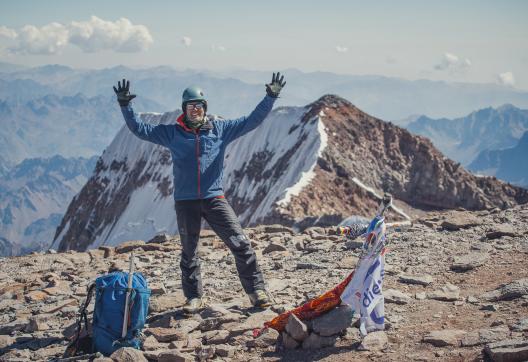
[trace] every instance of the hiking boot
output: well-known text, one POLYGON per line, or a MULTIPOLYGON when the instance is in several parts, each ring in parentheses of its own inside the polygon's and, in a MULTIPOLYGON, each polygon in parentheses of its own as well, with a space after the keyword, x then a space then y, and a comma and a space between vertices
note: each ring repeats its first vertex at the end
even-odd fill
POLYGON ((188 299, 183 308, 184 313, 189 314, 194 314, 199 312, 203 307, 203 302, 202 298, 198 297, 194 298, 188 299))
POLYGON ((251 302, 254 307, 263 308, 269 307, 271 305, 271 301, 266 291, 261 289, 259 289, 252 293, 248 294, 249 298, 251 302))

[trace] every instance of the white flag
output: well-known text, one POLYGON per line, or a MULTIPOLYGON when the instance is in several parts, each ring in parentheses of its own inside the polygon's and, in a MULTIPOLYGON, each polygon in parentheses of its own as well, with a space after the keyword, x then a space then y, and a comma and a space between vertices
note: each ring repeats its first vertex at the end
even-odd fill
POLYGON ((385 246, 386 236, 386 228, 383 217, 376 217, 371 224, 367 232, 360 259, 354 273, 352 279, 345 289, 341 297, 342 302, 350 305, 355 312, 360 314, 360 331, 363 336, 370 332, 377 330, 384 330, 384 298, 382 292, 382 288, 384 273, 384 258, 383 251, 385 246))
POLYGON ((363 335, 376 330, 384 330, 384 298, 382 292, 382 288, 384 272, 384 256, 379 255, 373 260, 364 259, 356 269, 352 279, 341 296, 341 301, 351 306, 354 312, 360 312, 360 332, 363 335))

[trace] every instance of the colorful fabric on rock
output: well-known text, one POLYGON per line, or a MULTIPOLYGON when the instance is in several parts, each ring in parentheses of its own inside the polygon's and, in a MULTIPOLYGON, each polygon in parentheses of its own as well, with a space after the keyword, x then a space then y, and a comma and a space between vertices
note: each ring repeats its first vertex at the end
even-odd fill
POLYGON ((276 317, 272 321, 264 323, 264 328, 272 328, 280 332, 283 331, 287 323, 290 314, 294 314, 301 320, 311 320, 331 310, 341 303, 341 295, 352 278, 355 272, 352 272, 347 278, 334 288, 294 309, 283 313, 276 317))
POLYGON ((365 239, 356 269, 342 282, 334 288, 294 309, 283 313, 264 324, 264 328, 255 330, 253 334, 257 336, 267 328, 272 328, 280 332, 284 330, 291 314, 295 315, 301 320, 311 320, 331 310, 341 303, 345 303, 351 306, 354 312, 358 312, 361 316, 360 331, 363 336, 372 331, 384 329, 384 299, 382 293, 382 285, 384 273, 384 257, 386 241, 386 227, 383 216, 377 215, 370 223, 365 234, 365 239))

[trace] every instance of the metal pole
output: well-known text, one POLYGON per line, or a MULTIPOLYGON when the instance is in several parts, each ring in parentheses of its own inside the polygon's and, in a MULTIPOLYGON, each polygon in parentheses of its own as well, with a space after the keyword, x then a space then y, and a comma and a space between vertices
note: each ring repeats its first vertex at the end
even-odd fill
POLYGON ((129 266, 128 282, 127 286, 127 290, 125 304, 124 316, 122 330, 122 338, 126 338, 125 337, 127 333, 127 328, 129 313, 129 300, 132 288, 132 284, 134 269, 134 254, 132 250, 131 252, 129 266))

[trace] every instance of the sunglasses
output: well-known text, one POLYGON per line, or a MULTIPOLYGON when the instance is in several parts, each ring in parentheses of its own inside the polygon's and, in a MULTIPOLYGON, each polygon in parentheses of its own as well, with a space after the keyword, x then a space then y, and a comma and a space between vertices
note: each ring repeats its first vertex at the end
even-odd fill
POLYGON ((195 109, 200 110, 204 108, 204 105, 201 103, 188 103, 190 104, 186 104, 186 109, 189 110, 195 109))

